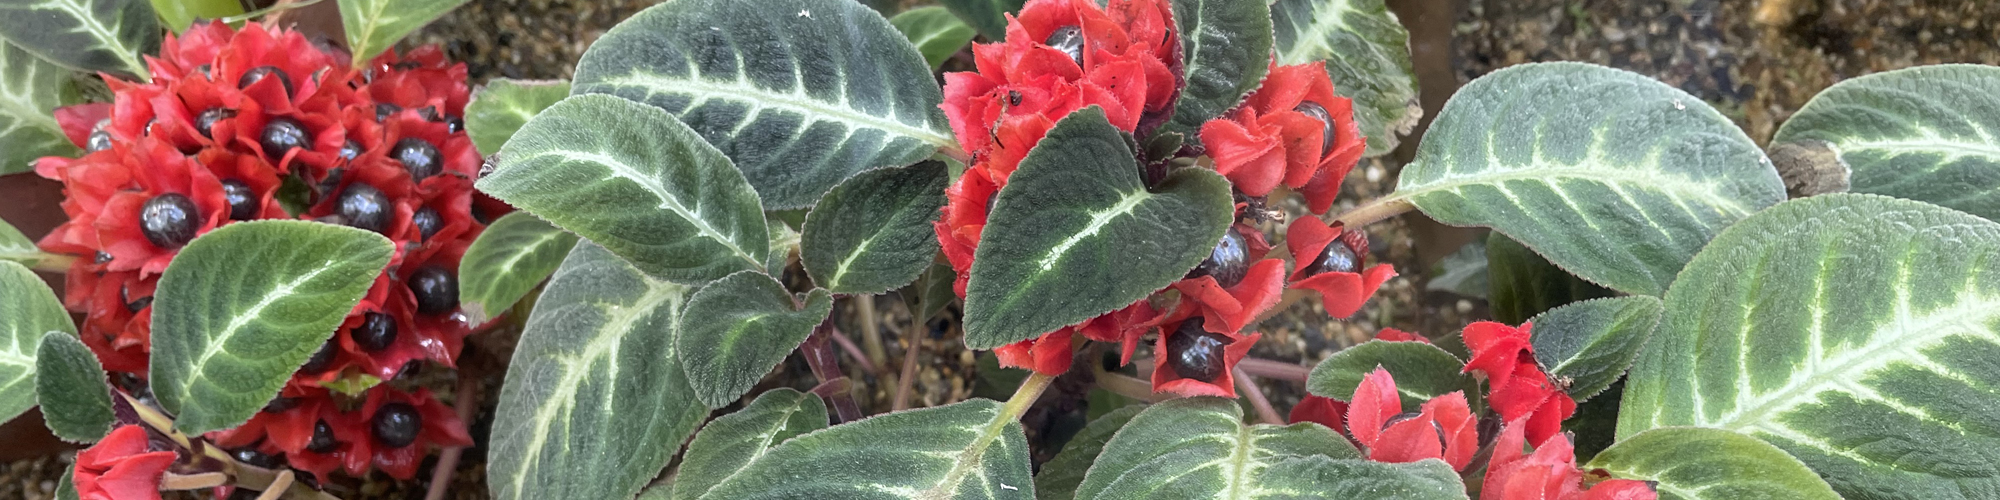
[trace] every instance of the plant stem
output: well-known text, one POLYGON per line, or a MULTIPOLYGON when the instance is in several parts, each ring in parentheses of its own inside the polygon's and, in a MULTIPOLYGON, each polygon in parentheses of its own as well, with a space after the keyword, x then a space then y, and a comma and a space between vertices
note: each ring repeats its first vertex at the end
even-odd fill
POLYGON ((1249 374, 1265 378, 1305 383, 1311 371, 1311 368, 1280 361, 1251 357, 1245 357, 1238 363, 1237 368, 1249 374))
MULTIPOLYGON (((816 377, 824 384, 833 380, 845 378, 844 373, 839 369, 838 358, 826 345, 833 329, 830 314, 799 347, 800 353, 804 356, 816 377)), ((851 397, 851 387, 825 395, 841 422, 851 422, 862 419, 862 413, 851 397)))
POLYGON ((228 476, 220 472, 210 472, 186 475, 167 472, 162 477, 161 486, 162 490, 184 490, 205 489, 227 484, 228 476))
POLYGON ((1396 216, 1416 208, 1406 199, 1392 195, 1388 197, 1379 198, 1337 216, 1333 221, 1343 223, 1346 228, 1358 229, 1364 226, 1396 216))
MULTIPOLYGON (((455 469, 463 454, 465 447, 450 447, 442 451, 436 463, 430 485, 426 493, 425 500, 443 500, 455 474, 455 469)), ((477 407, 478 390, 476 390, 477 380, 464 370, 458 373, 457 395, 454 400, 455 410, 461 422, 471 422, 473 410, 477 407)))
POLYGON ((44 253, 40 253, 31 267, 35 270, 40 271, 54 273, 66 273, 78 257, 62 254, 44 253))
POLYGON ((875 296, 868 294, 854 296, 854 302, 859 316, 863 345, 866 349, 868 363, 878 366, 887 365, 887 357, 886 352, 878 323, 879 318, 875 306, 875 296))
POLYGON ((891 411, 900 411, 908 408, 908 401, 912 391, 914 378, 916 377, 918 360, 921 356, 921 329, 912 327, 905 336, 906 344, 903 360, 903 364, 892 402, 891 411))
POLYGON ((1247 398, 1263 423, 1275 425, 1284 425, 1284 419, 1279 416, 1261 390, 1255 383, 1252 377, 1247 374, 1240 364, 1231 371, 1239 390, 1247 398))
POLYGON ((880 374, 877 364, 870 361, 869 356, 865 353, 837 328, 829 329, 830 334, 829 338, 849 356, 853 358, 865 372, 880 374))
POLYGON ((1005 421, 1017 420, 1025 413, 1049 386, 1056 376, 1037 373, 1032 373, 1022 384, 1017 391, 1005 404, 1002 409, 1005 421))
POLYGON ((1150 382, 1119 373, 1104 371, 1099 367, 1094 374, 1097 386, 1111 392, 1141 401, 1156 402, 1164 399, 1153 392, 1150 382))

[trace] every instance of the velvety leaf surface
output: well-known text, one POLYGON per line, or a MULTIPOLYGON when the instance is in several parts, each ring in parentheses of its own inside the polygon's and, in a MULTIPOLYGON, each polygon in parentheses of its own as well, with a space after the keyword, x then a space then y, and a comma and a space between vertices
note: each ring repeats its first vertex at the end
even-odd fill
POLYGON ((594 243, 578 243, 542 293, 516 348, 501 394, 492 429, 488 486, 499 499, 630 498, 655 477, 708 414, 690 386, 674 346, 677 321, 693 288, 649 277, 635 267, 594 243))
POLYGON ((715 419, 705 426, 689 445, 671 490, 671 498, 686 500, 698 499, 711 488, 778 445, 794 437, 827 428, 829 421, 825 403, 816 395, 785 388, 764 392, 742 409, 715 419))
POLYGON ((1488 273, 1488 261, 1485 241, 1473 241, 1446 256, 1431 268, 1430 277, 1424 285, 1424 291, 1444 291, 1470 298, 1487 299, 1491 286, 1488 273))
POLYGON ((1764 499, 1837 500, 1841 498, 1813 471, 1785 452, 1758 439, 1726 430, 1690 427, 1671 427, 1645 431, 1619 442, 1596 456, 1585 469, 1606 469, 1614 478, 1652 481, 1661 500, 1719 500, 1764 499))
MULTIPOLYGON (((70 81, 70 71, 40 59, 14 44, 0 39, 0 175, 32 171, 32 161, 44 156, 74 156, 80 152, 66 137, 51 114, 54 109, 75 99, 70 81)), ((11 237, 5 234, 0 234, 0 252, 7 252, 11 237)), ((0 233, 13 231, 10 227, 0 229, 0 233)))
POLYGON ((767 216, 768 240, 771 251, 766 260, 764 268, 765 273, 774 276, 780 276, 790 264, 793 257, 797 252, 803 235, 787 222, 778 217, 767 216))
POLYGON ((144 0, 7 0, 0 3, 0 34, 9 42, 40 58, 66 67, 89 72, 103 72, 144 82, 151 78, 142 56, 156 54, 161 40, 159 23, 150 5, 144 0))
POLYGON ((32 266, 49 255, 40 251, 33 240, 28 238, 4 220, 0 220, 0 261, 10 261, 26 266, 32 266))
POLYGON ((762 269, 768 252, 767 226, 755 193, 725 157, 683 124, 659 109, 608 95, 580 95, 563 100, 533 117, 502 149, 496 170, 477 181, 479 190, 601 245, 653 277, 688 284, 702 284, 741 270, 762 269))
POLYGON ((52 330, 42 337, 36 360, 36 393, 45 424, 57 436, 67 441, 82 443, 95 442, 108 433, 116 418, 112 411, 111 394, 106 383, 105 372, 94 354, 73 334, 52 330))
POLYGON ((1477 380, 1462 372, 1465 362, 1436 346, 1421 342, 1394 342, 1373 340, 1336 352, 1314 368, 1307 378, 1307 390, 1312 394, 1343 401, 1352 401, 1354 392, 1366 375, 1379 367, 1389 371, 1396 383, 1404 408, 1413 410, 1431 398, 1461 390, 1468 399, 1476 402, 1480 396, 1477 380))
POLYGON ((308 221, 273 220, 233 223, 208 232, 182 248, 159 279, 152 310, 151 389, 163 408, 175 416, 175 428, 190 435, 241 425, 274 398, 291 374, 328 340, 388 263, 395 246, 390 240, 367 230, 308 221))
POLYGON ((1250 92, 1256 89, 1268 72, 1273 43, 1271 15, 1263 0, 1172 0, 1172 10, 1178 29, 1182 52, 1184 85, 1175 106, 1174 114, 1162 130, 1183 133, 1189 143, 1199 143, 1198 133, 1202 124, 1239 104, 1250 92))
POLYGON ((1635 361, 1642 347, 1651 336, 1663 313, 1663 306, 1659 299, 1648 296, 1629 296, 1583 301, 1555 308, 1531 319, 1534 355, 1550 377, 1567 387, 1567 392, 1580 402, 1598 394, 1619 378, 1635 361))
POLYGON ((1496 71, 1468 84, 1453 96, 1422 140, 1416 160, 1402 171, 1394 197, 1405 199, 1439 222, 1460 226, 1488 226, 1519 241, 1579 277, 1623 292, 1660 296, 1682 266, 1722 228, 1785 198, 1783 186, 1769 160, 1734 124, 1694 96, 1634 73, 1581 63, 1523 64, 1496 71))
POLYGON ((1494 321, 1515 325, 1528 321, 1532 317, 1564 304, 1588 299, 1615 296, 1615 292, 1571 275, 1513 239, 1496 232, 1489 235, 1486 241, 1489 287, 1488 298, 1494 321))
POLYGON ((1781 126, 1772 143, 1824 142, 1850 172, 1849 191, 1892 196, 1938 204, 1990 219, 2000 219, 2000 137, 1992 133, 2000 128, 2000 68, 1981 65, 1936 65, 1884 72, 1843 80, 1817 95, 1781 126))
POLYGON ((475 92, 465 109, 465 126, 468 137, 472 140, 480 153, 489 155, 500 151, 507 140, 537 113, 568 96, 571 88, 570 82, 562 80, 536 81, 499 78, 491 80, 475 92))
POLYGON ((220 19, 245 13, 241 1, 223 0, 150 0, 151 5, 166 28, 176 33, 185 32, 196 19, 220 19))
MULTIPOLYGON (((1121 428, 1103 448, 1075 494, 1075 498, 1102 499, 1134 499, 1157 498, 1197 499, 1284 498, 1343 490, 1347 481, 1378 481, 1365 475, 1332 475, 1317 484, 1305 484, 1296 477, 1278 476, 1276 467, 1287 460, 1309 457, 1332 459, 1359 459, 1359 453, 1345 438, 1324 426, 1308 423, 1279 426, 1265 424, 1243 425, 1241 408, 1232 400, 1208 397, 1174 399, 1148 407, 1121 428)), ((1295 476, 1302 471, 1290 470, 1295 476)))
POLYGON ((978 34, 975 30, 944 7, 935 5, 910 9, 890 18, 890 23, 907 37, 924 57, 932 71, 936 71, 945 60, 965 47, 978 34))
POLYGON ((1043 466, 1040 473, 1035 478, 1036 489, 1040 500, 1073 500, 1077 488, 1081 485, 1089 468, 1113 436, 1144 409, 1143 404, 1120 408, 1095 419, 1074 435, 1058 454, 1043 466))
POLYGON ((939 0, 938 2, 988 39, 994 41, 1005 40, 1006 14, 1018 13, 1027 0, 939 0))
POLYGON ((10 420, 36 405, 36 382, 37 354, 43 336, 50 332, 76 333, 76 329, 62 303, 42 280, 27 268, 12 262, 0 261, 0 422, 10 420))
POLYGON ((468 0, 337 0, 343 27, 357 67, 394 46, 397 42, 410 33, 457 7, 464 4, 468 0))
POLYGON ((1270 7, 1275 30, 1277 64, 1290 65, 1324 60, 1336 94, 1354 100, 1355 117, 1368 141, 1366 156, 1387 154, 1400 143, 1400 135, 1409 133, 1422 116, 1417 84, 1410 55, 1408 32, 1381 0, 1275 0, 1270 7))
POLYGON ((73 477, 74 471, 74 467, 68 467, 64 472, 63 476, 59 481, 55 493, 56 500, 79 500, 79 495, 75 488, 73 477))
POLYGON ((1692 261, 1665 298, 1666 317, 1629 377, 1617 432, 1622 439, 1659 426, 1699 426, 1741 432, 1768 441, 1806 463, 1849 499, 1988 499, 2000 481, 2000 352, 2000 277, 1988 269, 2000 258, 2000 224, 1933 205, 1872 195, 1828 194, 1788 202, 1764 211, 1724 231, 1692 261))
POLYGON ((949 405, 885 414, 792 438, 755 460, 701 497, 710 500, 807 499, 1035 499, 1027 445, 1020 424, 1003 414, 1001 402, 975 399, 949 405))
POLYGON ((931 156, 941 147, 956 147, 940 108, 942 93, 922 55, 879 14, 851 0, 708 0, 693 2, 666 2, 643 11, 610 30, 588 49, 577 66, 574 92, 611 94, 656 106, 673 114, 728 156, 750 181, 769 209, 810 207, 828 190, 851 175, 871 168, 906 165, 931 156))
POLYGON ((719 408, 736 401, 791 352, 832 312, 832 296, 823 289, 813 289, 801 304, 776 280, 759 272, 740 272, 704 286, 689 301, 682 319, 676 347, 697 397, 711 408, 719 408))
POLYGON ((1106 120, 1101 110, 1091 106, 1062 119, 1028 155, 998 195, 970 271, 965 310, 965 344, 974 349, 988 349, 1026 339, 1123 307, 1177 280, 1209 254, 1232 219, 1233 207, 1228 182, 1208 169, 1180 168, 1149 191, 1123 134, 1106 120))
POLYGON ((943 162, 928 161, 905 167, 890 167, 861 173, 831 190, 811 213, 804 225, 801 247, 803 264, 815 282, 833 292, 848 294, 878 294, 908 284, 924 271, 940 247, 932 225, 946 201, 944 191, 949 179, 943 162))
POLYGON ((958 299, 953 288, 956 275, 947 262, 936 256, 917 280, 899 291, 909 309, 920 324, 944 310, 954 301, 958 299))
POLYGON ((1310 500, 1333 499, 1373 500, 1467 500, 1465 487, 1456 471, 1439 459, 1428 459, 1413 463, 1385 463, 1356 459, 1334 459, 1323 456, 1311 456, 1278 462, 1262 473, 1265 480, 1262 488, 1250 494, 1226 497, 1266 500, 1310 500))
POLYGON ((579 240, 577 236, 525 212, 512 212, 494 221, 466 250, 459 264, 461 306, 471 324, 479 324, 511 308, 537 285, 553 273, 579 240))

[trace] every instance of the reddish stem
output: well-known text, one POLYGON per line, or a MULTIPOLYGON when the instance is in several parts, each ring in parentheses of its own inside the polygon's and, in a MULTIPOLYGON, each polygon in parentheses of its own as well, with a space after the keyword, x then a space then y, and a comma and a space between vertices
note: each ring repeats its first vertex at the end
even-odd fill
POLYGON ((1240 360, 1237 367, 1246 373, 1265 378, 1305 383, 1311 371, 1311 368, 1281 361, 1271 360, 1252 357, 1247 357, 1240 360))
POLYGON ((1231 371, 1239 390, 1247 398, 1263 423, 1275 425, 1284 425, 1285 421, 1277 413, 1268 400, 1254 381, 1240 365, 1231 371))
MULTIPOLYGON (((838 356, 827 345, 832 332, 831 316, 822 322, 799 348, 815 375, 823 384, 838 379, 845 377, 838 365, 838 356)), ((840 422, 849 422, 861 419, 863 415, 851 396, 851 390, 842 390, 825 395, 828 401, 833 407, 840 422)))
POLYGON ((905 338, 907 343, 903 357, 903 365, 897 383, 897 389, 892 400, 891 411, 900 411, 908 408, 908 402, 912 391, 913 381, 916 376, 918 360, 921 356, 920 337, 920 328, 911 328, 905 338))
POLYGON ((836 344, 865 371, 877 374, 881 373, 877 365, 871 361, 868 355, 841 331, 836 328, 829 328, 830 338, 836 344))
MULTIPOLYGON (((434 472, 424 500, 443 500, 454 476, 456 467, 464 451, 464 447, 449 447, 442 451, 434 468, 434 472)), ((461 422, 471 422, 473 412, 477 405, 477 382, 468 372, 460 371, 457 387, 457 393, 454 403, 456 412, 461 422)))

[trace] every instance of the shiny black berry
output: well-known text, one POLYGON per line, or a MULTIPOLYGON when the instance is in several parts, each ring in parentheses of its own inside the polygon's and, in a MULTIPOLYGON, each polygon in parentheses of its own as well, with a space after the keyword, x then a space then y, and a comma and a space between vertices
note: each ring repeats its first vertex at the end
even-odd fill
POLYGON ((213 139, 212 130, 215 123, 220 120, 234 117, 236 113, 232 110, 218 107, 208 109, 198 114, 194 121, 193 125, 196 131, 205 138, 213 139))
POLYGON ((142 235, 156 246, 166 249, 177 249, 195 238, 200 217, 197 207, 191 199, 178 193, 164 193, 149 200, 141 207, 140 222, 142 235))
POLYGON ((399 368, 393 379, 400 380, 407 380, 418 375, 422 372, 423 361, 419 359, 413 359, 406 362, 403 366, 399 368))
POLYGON ((1346 245, 1337 239, 1330 242, 1320 256, 1313 261, 1309 268, 1311 276, 1329 272, 1356 273, 1360 267, 1360 258, 1346 245))
POLYGON ((370 185, 357 182, 346 187, 337 199, 336 213, 344 219, 346 225, 381 233, 387 230, 393 210, 386 195, 370 185))
POLYGON ((260 66, 246 72, 239 78, 238 85, 240 90, 267 78, 275 78, 279 81, 288 97, 293 96, 294 90, 292 82, 288 75, 282 70, 273 66, 260 66))
POLYGON ((448 116, 443 120, 447 126, 448 133, 455 134, 464 130, 464 122, 462 118, 455 116, 448 116))
POLYGON ((1228 341, 1228 337, 1203 330, 1204 319, 1196 317, 1185 320, 1167 341, 1168 366, 1180 377, 1205 382, 1215 382, 1225 371, 1224 348, 1228 341))
POLYGON ((346 140, 339 152, 340 157, 345 160, 352 160, 359 156, 363 149, 361 145, 356 142, 351 140, 346 140))
POLYGON ((376 312, 365 313, 362 323, 349 331, 350 338, 363 350, 369 352, 376 352, 387 348, 393 344, 398 334, 398 325, 392 316, 376 312))
POLYGON ((281 465, 280 461, 277 456, 264 454, 259 452, 253 447, 248 447, 236 450, 231 453, 237 461, 254 466, 266 468, 275 468, 281 465))
POLYGON ((300 369, 300 373, 313 374, 323 373, 331 367, 335 354, 334 342, 330 340, 326 343, 310 357, 300 369))
POLYGON ((390 448, 399 448, 407 446, 415 442, 422 427, 422 417, 413 406, 400 402, 391 402, 380 407, 372 418, 372 431, 377 442, 390 448))
POLYGON ((459 304, 459 293, 457 279, 450 271, 438 266, 426 266, 418 269, 409 276, 407 285, 414 295, 417 303, 417 312, 424 314, 439 314, 449 312, 457 308, 459 304))
POLYGON ((260 136, 260 144, 268 157, 275 160, 281 158, 292 149, 299 148, 310 150, 312 141, 310 135, 301 123, 290 118, 276 117, 267 122, 260 136))
POLYGON ((229 218, 233 220, 253 220, 258 214, 258 198, 254 190, 245 183, 234 179, 221 181, 225 198, 230 208, 229 218))
POLYGON ((289 410, 298 406, 300 401, 296 398, 284 397, 278 397, 267 403, 261 411, 268 413, 280 413, 289 410))
POLYGON ((111 123, 107 118, 99 121, 93 128, 87 138, 86 147, 86 152, 95 152, 109 149, 112 145, 112 138, 107 129, 111 123))
POLYGON ((134 299, 129 296, 129 288, 121 286, 120 291, 121 300, 124 302, 128 312, 135 314, 149 306, 153 300, 153 297, 149 296, 134 299))
POLYGON ((1231 287, 1241 282, 1247 274, 1249 263, 1247 241, 1235 228, 1230 228, 1212 250, 1211 254, 1189 273, 1187 277, 1212 276, 1221 287, 1231 287))
POLYGON ((316 453, 324 454, 334 452, 338 444, 330 425, 322 420, 315 422, 313 433, 307 446, 306 450, 316 453))
POLYGON ((435 209, 428 207, 422 207, 413 213, 411 222, 420 232, 420 241, 427 240, 441 229, 443 224, 441 216, 435 209))
POLYGON ((441 155, 438 149, 429 142, 419 138, 410 137, 399 140, 390 151, 390 156, 402 163, 411 176, 413 181, 419 181, 437 174, 441 171, 441 155))
POLYGON ((1330 114, 1324 107, 1317 103, 1310 101, 1304 101, 1294 107, 1294 111, 1307 115, 1323 123, 1322 146, 1322 156, 1329 152, 1335 143, 1336 135, 1334 123, 1330 114))
POLYGON ((114 257, 109 253, 101 251, 97 251, 93 258, 93 263, 100 264, 110 263, 114 257))
POLYGON ((1058 28, 1045 40, 1044 44, 1068 54, 1073 61, 1082 66, 1084 39, 1079 26, 1063 26, 1058 28))
POLYGON ((378 103, 375 107, 377 122, 385 121, 391 116, 401 111, 401 108, 393 104, 387 103, 378 103))

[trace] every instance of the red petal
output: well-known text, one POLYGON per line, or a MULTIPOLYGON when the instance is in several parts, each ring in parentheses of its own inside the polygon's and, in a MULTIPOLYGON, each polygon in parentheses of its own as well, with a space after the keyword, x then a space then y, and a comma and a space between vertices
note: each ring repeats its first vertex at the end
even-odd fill
POLYGON ((54 110, 53 116, 66 137, 70 139, 74 145, 80 148, 87 147, 88 137, 98 122, 109 118, 112 107, 111 103, 93 103, 61 107, 54 110))
POLYGON ((1462 392, 1454 392, 1431 399, 1423 405, 1422 412, 1433 419, 1436 425, 1436 430, 1443 441, 1443 453, 1442 458, 1456 470, 1463 471, 1470 465, 1472 459, 1478 448, 1477 421, 1471 414, 1466 398, 1462 392))
POLYGON ((1378 264, 1358 274, 1354 273, 1326 272, 1293 283, 1289 288, 1313 290, 1321 295, 1324 307, 1330 317, 1344 319, 1353 316, 1384 282, 1397 275, 1393 268, 1386 264, 1378 264))
POLYGON ((1287 423, 1312 422, 1317 423, 1339 432, 1346 432, 1345 417, 1349 409, 1347 403, 1329 398, 1313 395, 1307 395, 1289 412, 1287 423))
POLYGON ((1614 479, 1600 482, 1588 490, 1582 500, 1658 500, 1658 495, 1652 485, 1644 481, 1621 479, 1614 479))
POLYGON ((1368 458, 1377 462, 1398 463, 1416 462, 1420 460, 1443 458, 1443 450, 1434 420, 1427 414, 1421 414, 1415 417, 1408 418, 1389 424, 1381 430, 1374 444, 1368 447, 1368 458))
POLYGON ((1393 328, 1389 328, 1385 327, 1376 334, 1375 339, 1379 340, 1397 342, 1413 342, 1432 343, 1428 338, 1420 334, 1406 332, 1393 328))
POLYGON ((1372 448, 1377 442, 1386 422, 1402 412, 1401 400, 1392 376, 1387 370, 1379 367, 1366 375, 1356 389, 1347 415, 1347 427, 1357 441, 1372 448))

